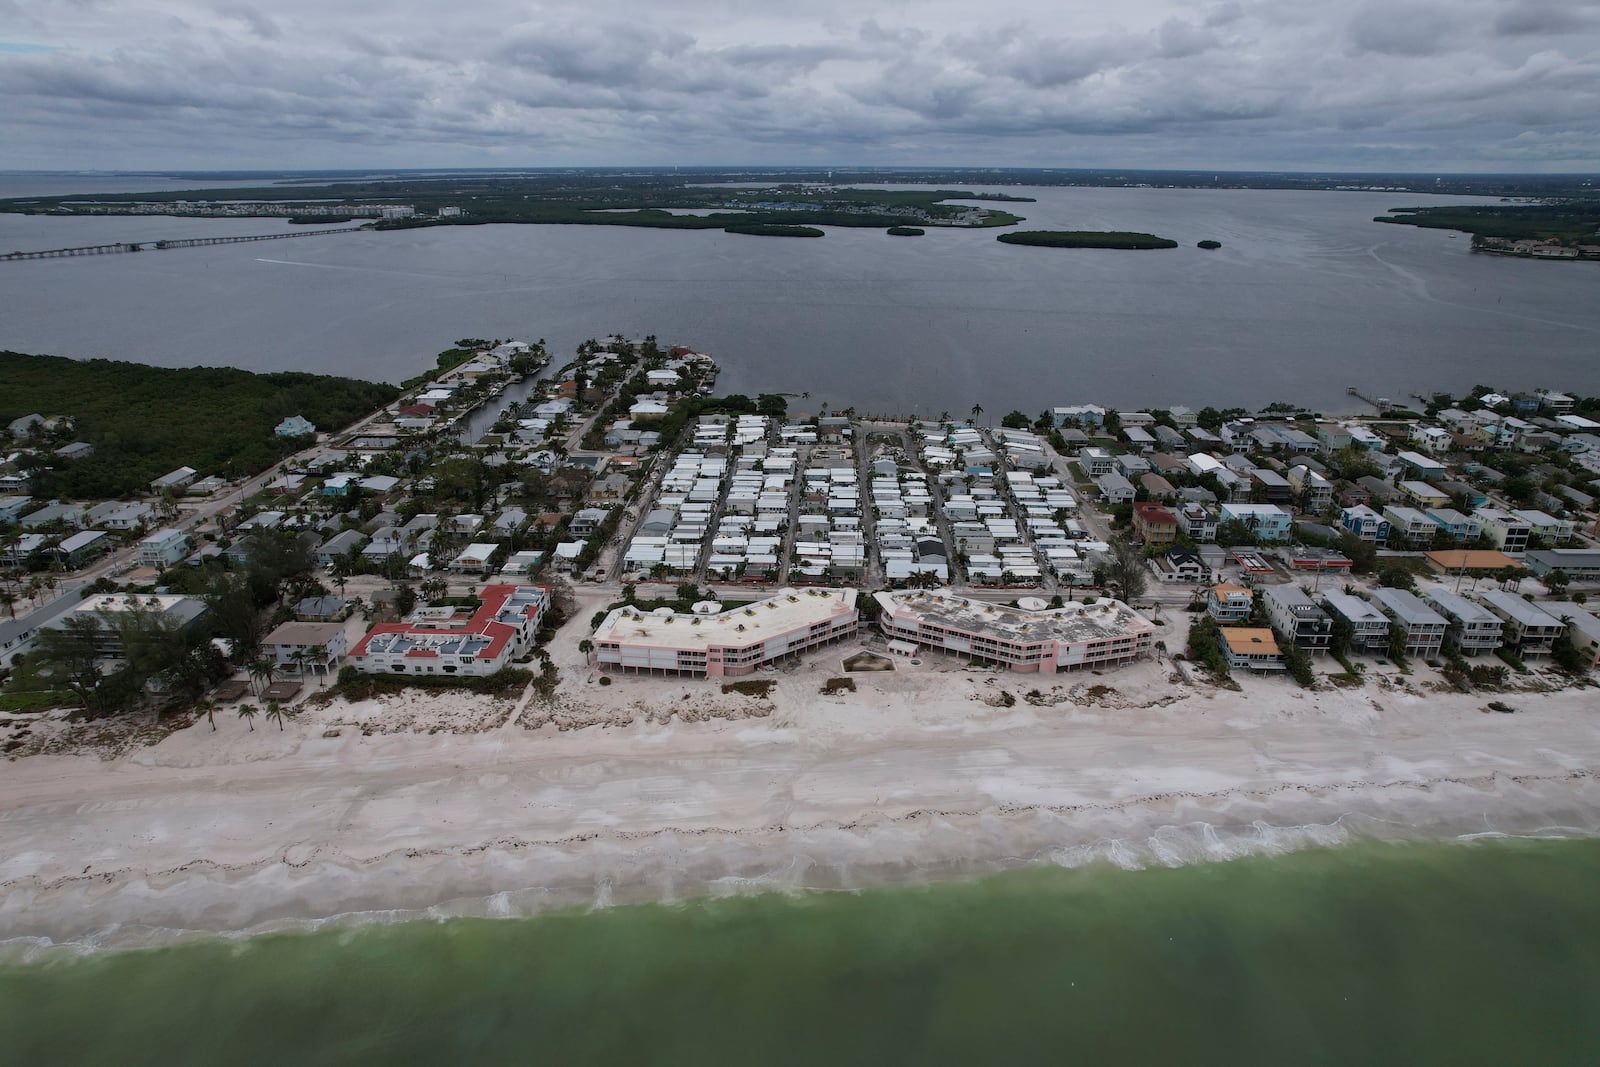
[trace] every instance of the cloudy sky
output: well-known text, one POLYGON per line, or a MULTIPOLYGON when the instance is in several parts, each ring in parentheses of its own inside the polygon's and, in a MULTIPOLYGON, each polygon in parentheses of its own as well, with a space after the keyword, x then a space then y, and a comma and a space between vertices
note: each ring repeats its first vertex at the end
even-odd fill
POLYGON ((0 168, 168 168, 560 165, 565 164, 871 164, 1564 171, 1600 168, 1600 0, 1385 0, 1073 3, 1069 0, 601 0, 555 4, 485 0, 0 0, 0 168))

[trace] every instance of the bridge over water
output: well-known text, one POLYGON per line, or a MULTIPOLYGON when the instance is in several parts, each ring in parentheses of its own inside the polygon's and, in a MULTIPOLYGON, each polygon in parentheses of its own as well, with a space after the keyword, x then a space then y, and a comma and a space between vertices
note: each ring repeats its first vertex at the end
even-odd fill
POLYGON ((77 256, 139 252, 149 250, 160 250, 286 239, 331 234, 358 232, 362 227, 342 227, 316 230, 255 235, 130 242, 36 251, 18 251, 0 255, 0 261, 38 260, 77 256))

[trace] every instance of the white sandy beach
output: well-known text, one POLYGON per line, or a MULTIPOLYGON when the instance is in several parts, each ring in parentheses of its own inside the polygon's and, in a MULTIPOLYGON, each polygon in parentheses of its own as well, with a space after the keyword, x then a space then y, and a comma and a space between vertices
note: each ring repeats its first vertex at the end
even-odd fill
POLYGON ((624 678, 604 688, 571 655, 557 707, 449 695, 304 709, 286 731, 219 717, 109 760, 93 755, 31 755, 0 768, 0 939, 16 951, 36 946, 153 944, 193 932, 260 930, 313 924, 333 917, 521 913, 577 904, 664 900, 757 887, 854 887, 1035 862, 1176 863, 1371 837, 1600 832, 1600 703, 1593 690, 1501 695, 1518 713, 1485 713, 1489 697, 1433 693, 1416 682, 1370 679, 1362 689, 1303 693, 1286 680, 1245 681, 1242 693, 1171 682, 1170 669, 1150 662, 1103 675, 1047 678, 959 670, 947 660, 891 674, 855 676, 859 691, 834 698, 818 694, 849 646, 783 673, 771 702, 722 692, 716 682, 624 678))

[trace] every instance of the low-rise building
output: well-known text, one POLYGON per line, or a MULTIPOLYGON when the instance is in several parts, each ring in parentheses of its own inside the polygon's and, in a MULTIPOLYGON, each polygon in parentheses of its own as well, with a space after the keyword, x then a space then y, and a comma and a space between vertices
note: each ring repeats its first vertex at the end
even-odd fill
POLYGON ((302 622, 341 622, 350 615, 353 604, 339 596, 321 595, 303 598, 295 605, 295 619, 302 622))
POLYGON ((61 596, 28 612, 21 614, 14 618, 0 613, 0 668, 8 668, 12 666, 16 658, 31 651, 38 633, 56 619, 71 612, 80 602, 75 591, 61 596))
POLYGON ((343 622, 311 622, 293 621, 280 624, 263 639, 262 648, 264 654, 277 666, 301 675, 313 673, 325 675, 334 671, 348 648, 348 639, 343 622))
POLYGON ((403 622, 378 624, 361 639, 349 655, 350 664, 363 672, 452 676, 483 676, 493 674, 530 650, 550 601, 550 591, 543 586, 485 585, 477 609, 471 611, 445 606, 420 608, 403 622))
POLYGON ((1085 404, 1084 405, 1058 406, 1051 409, 1051 421, 1057 428, 1070 427, 1085 429, 1100 427, 1104 423, 1106 409, 1097 405, 1085 404))
POLYGON ((284 437, 297 437, 311 435, 317 431, 315 425, 300 415, 288 416, 276 426, 274 431, 277 436, 284 437))
POLYGON ((1151 559, 1150 565, 1158 580, 1165 584, 1200 584, 1211 580, 1211 571, 1194 549, 1179 546, 1171 548, 1164 553, 1151 559))
POLYGON ((1589 606, 1571 601, 1540 601, 1539 606, 1549 614, 1565 622, 1574 649, 1580 658, 1583 670, 1591 670, 1600 664, 1600 620, 1589 606))
POLYGON ((591 661, 601 668, 637 672, 720 677, 745 675, 770 662, 853 637, 857 632, 859 617, 854 588, 787 590, 765 600, 721 610, 684 614, 664 608, 649 612, 626 606, 612 610, 593 635, 591 661))
POLYGON ((118 625, 119 618, 131 612, 158 612, 169 621, 185 627, 195 625, 207 611, 207 605, 199 599, 183 596, 118 593, 88 595, 67 611, 45 625, 49 628, 62 629, 70 619, 92 619, 97 625, 94 640, 96 654, 109 659, 119 659, 123 657, 122 627, 118 625))
POLYGON ((64 564, 73 567, 79 567, 110 550, 112 544, 108 533, 97 530, 86 530, 66 538, 57 545, 55 550, 64 564))
POLYGON ((21 516, 20 524, 22 528, 31 530, 56 525, 79 528, 86 524, 86 509, 82 504, 66 503, 52 503, 21 516))
POLYGON ((493 557, 501 546, 497 543, 474 543, 469 545, 450 562, 449 568, 454 571, 468 573, 482 573, 489 569, 493 557))
POLYGON ((1440 654, 1449 626, 1449 621, 1420 598, 1409 591, 1381 586, 1373 591, 1373 599, 1391 620, 1391 627, 1404 636, 1404 654, 1426 659, 1435 657, 1440 654))
POLYGON ((187 466, 183 466, 151 482, 150 486, 153 493, 159 494, 164 490, 176 491, 187 486, 196 479, 199 471, 187 466))
POLYGON ((138 502, 109 501, 90 508, 85 516, 87 525, 99 527, 110 530, 126 531, 135 529, 155 515, 154 509, 148 503, 138 502))
POLYGON ((1287 667, 1273 631, 1268 628, 1244 627, 1224 627, 1220 632, 1224 645, 1224 653, 1231 669, 1242 669, 1256 671, 1281 671, 1287 667))
POLYGON ((1528 567, 1535 574, 1541 577, 1559 569, 1573 581, 1592 581, 1600 578, 1600 551, 1589 549, 1545 549, 1531 551, 1526 554, 1525 561, 1528 567))
POLYGON ((318 564, 324 568, 331 568, 338 561, 354 552, 358 552, 366 541, 366 537, 361 531, 352 529, 342 531, 325 540, 317 549, 318 564))
POLYGON ((1034 611, 965 598, 945 591, 899 591, 874 594, 881 607, 880 627, 890 642, 927 647, 976 660, 1003 664, 1015 671, 1053 673, 1066 670, 1111 666, 1150 654, 1154 646, 1155 625, 1122 602, 1103 597, 1092 604, 1069 604, 1059 609, 1034 611))
POLYGON ((1134 487, 1128 479, 1119 473, 1113 471, 1098 477, 1097 484, 1102 500, 1113 505, 1132 502, 1136 494, 1134 487))
POLYGON ((32 502, 33 497, 24 495, 7 495, 0 497, 0 525, 16 523, 28 509, 32 502))

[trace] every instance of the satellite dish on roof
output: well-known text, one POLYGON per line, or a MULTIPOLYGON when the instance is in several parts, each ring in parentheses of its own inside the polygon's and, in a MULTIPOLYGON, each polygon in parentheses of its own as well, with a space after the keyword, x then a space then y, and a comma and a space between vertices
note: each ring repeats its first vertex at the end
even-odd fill
POLYGON ((1034 612, 1046 610, 1048 606, 1047 601, 1041 598, 1033 597, 1025 597, 1018 600, 1018 605, 1020 609, 1034 612))
POLYGON ((709 615, 718 613, 721 609, 721 604, 713 600, 698 601, 692 605, 692 612, 698 615, 709 615))

